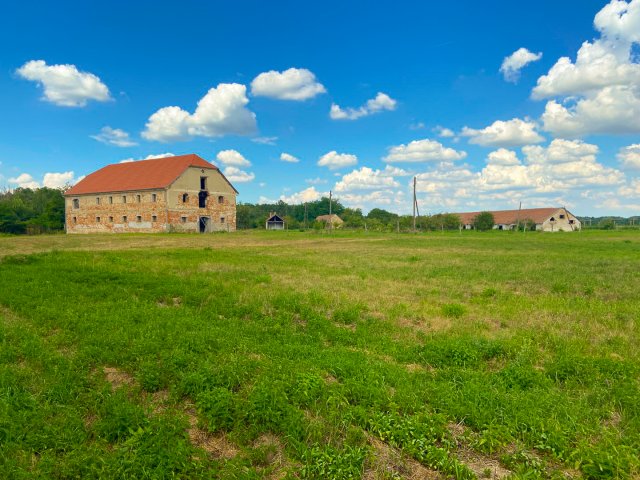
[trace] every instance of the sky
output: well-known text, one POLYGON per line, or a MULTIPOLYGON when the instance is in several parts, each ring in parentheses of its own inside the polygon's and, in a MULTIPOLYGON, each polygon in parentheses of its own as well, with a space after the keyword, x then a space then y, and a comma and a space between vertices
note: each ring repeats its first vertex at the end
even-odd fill
POLYGON ((606 2, 587 0, 511 2, 493 0, 448 2, 242 1, 35 2, 26 0, 5 5, 0 21, 0 99, 4 107, 0 120, 0 189, 72 184, 107 164, 193 152, 217 165, 239 190, 238 202, 313 201, 331 192, 346 206, 364 209, 381 208, 398 213, 411 213, 413 176, 417 177, 418 202, 421 213, 455 212, 564 205, 577 215, 640 215, 640 0, 606 2))

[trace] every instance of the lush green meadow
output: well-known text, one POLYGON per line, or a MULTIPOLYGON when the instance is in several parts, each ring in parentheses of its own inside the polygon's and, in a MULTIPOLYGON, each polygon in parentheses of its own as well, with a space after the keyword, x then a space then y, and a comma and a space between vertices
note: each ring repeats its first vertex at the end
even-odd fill
POLYGON ((404 234, 261 232, 209 235, 0 237, 0 478, 380 478, 638 478, 640 469, 640 231, 558 234, 491 232, 404 234))

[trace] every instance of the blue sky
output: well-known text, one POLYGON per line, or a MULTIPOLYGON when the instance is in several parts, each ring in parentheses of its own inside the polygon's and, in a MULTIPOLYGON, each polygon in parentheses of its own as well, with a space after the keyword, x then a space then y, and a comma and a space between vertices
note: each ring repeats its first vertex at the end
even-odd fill
POLYGON ((240 191, 239 201, 252 202, 282 199, 294 202, 313 200, 332 189, 345 204, 367 210, 376 206, 404 214, 411 210, 410 182, 417 175, 421 210, 430 213, 524 206, 565 205, 578 214, 640 214, 640 0, 606 1, 522 2, 396 2, 164 2, 21 2, 6 6, 0 24, 0 96, 6 114, 0 116, 0 188, 71 183, 106 164, 164 154, 196 153, 221 167, 240 191))

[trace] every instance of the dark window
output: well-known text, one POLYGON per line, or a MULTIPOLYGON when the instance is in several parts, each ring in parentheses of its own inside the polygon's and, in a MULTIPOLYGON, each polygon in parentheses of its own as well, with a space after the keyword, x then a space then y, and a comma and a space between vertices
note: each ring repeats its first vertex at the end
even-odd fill
POLYGON ((187 218, 188 217, 185 216, 181 217, 181 221, 182 223, 186 223, 187 222, 187 218))
POLYGON ((157 217, 158 216, 154 215, 152 217, 152 222, 156 222, 157 221, 157 217))
POLYGON ((111 217, 110 215, 108 219, 109 223, 113 223, 114 219, 112 216, 111 217))
POLYGON ((137 194, 139 195, 136 195, 137 203, 141 203, 141 195, 137 194))
POLYGON ((199 208, 206 208, 206 202, 208 195, 209 194, 205 191, 201 191, 200 193, 199 191, 199 208))
POLYGON ((569 224, 574 224, 574 220, 572 219, 570 219, 569 222, 569 224))
POLYGON ((551 222, 555 222, 555 219, 556 218, 552 217, 549 219, 551 222))
POLYGON ((74 216, 72 219, 73 223, 76 224, 77 222, 77 217, 74 216))
POLYGON ((220 223, 225 223, 225 217, 220 217, 220 223))
POLYGON ((219 204, 223 204, 224 202, 224 196, 218 196, 218 202, 219 204))
POLYGON ((182 196, 182 201, 183 203, 187 203, 189 199, 189 195, 186 193, 185 192, 182 196))
POLYGON ((127 203, 127 198, 124 194, 122 197, 122 203, 127 203))
POLYGON ((101 221, 101 217, 97 216, 96 219, 96 223, 100 223, 101 221))
POLYGON ((73 207, 74 209, 78 209, 79 207, 79 199, 73 199, 73 207))
POLYGON ((109 204, 113 204, 113 197, 111 196, 109 196, 109 204))
POLYGON ((127 221, 127 217, 126 215, 122 217, 122 220, 125 224, 127 221))
POLYGON ((96 204, 99 205, 100 205, 101 201, 100 197, 96 197, 96 204))
POLYGON ((152 202, 154 202, 154 204, 157 200, 157 196, 154 192, 151 197, 152 197, 152 202))
POLYGON ((137 222, 142 222, 142 216, 138 215, 136 218, 137 222))
POLYGON ((200 177, 200 188, 201 190, 205 190, 208 188, 206 187, 207 181, 207 177, 200 177))
POLYGON ((564 219, 565 217, 565 215, 564 214, 560 214, 559 217, 560 219, 564 219))

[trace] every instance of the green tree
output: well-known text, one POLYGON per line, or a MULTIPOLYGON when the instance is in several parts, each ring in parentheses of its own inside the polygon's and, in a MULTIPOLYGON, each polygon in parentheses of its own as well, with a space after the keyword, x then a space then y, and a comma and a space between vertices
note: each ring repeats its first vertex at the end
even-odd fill
POLYGON ((476 230, 483 231, 491 230, 495 224, 494 215, 490 212, 485 211, 480 213, 473 219, 473 225, 476 230))

